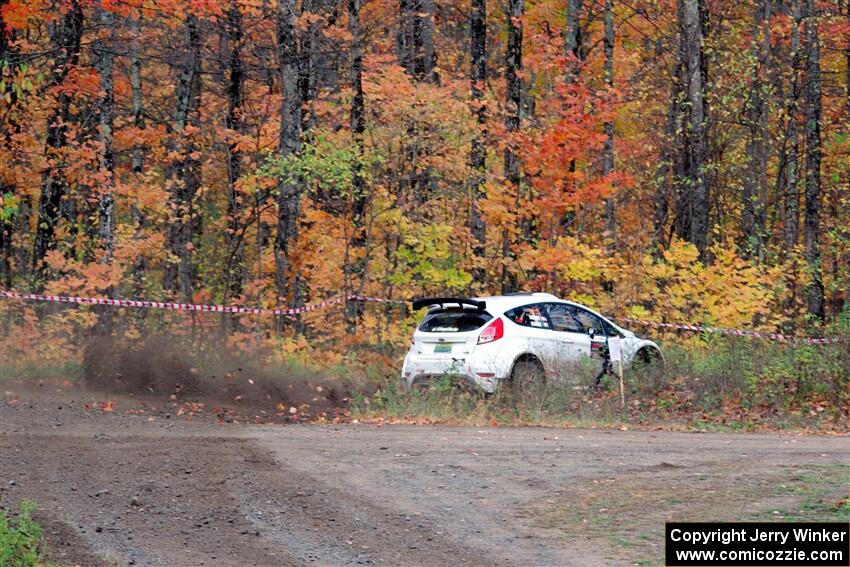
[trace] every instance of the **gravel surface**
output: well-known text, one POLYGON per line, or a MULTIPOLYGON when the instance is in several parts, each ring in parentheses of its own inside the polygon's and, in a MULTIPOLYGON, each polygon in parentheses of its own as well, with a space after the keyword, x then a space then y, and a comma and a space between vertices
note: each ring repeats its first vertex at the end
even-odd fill
POLYGON ((783 481, 816 472, 828 498, 847 495, 850 437, 723 433, 682 433, 534 428, 342 425, 247 425, 206 419, 85 410, 81 400, 55 399, 45 395, 0 402, 0 507, 13 508, 24 498, 38 502, 38 520, 45 526, 50 559, 62 565, 240 566, 245 565, 539 565, 590 566, 660 564, 663 550, 663 523, 667 518, 700 519, 689 514, 723 516, 722 505, 777 514, 776 507, 800 504, 773 489, 783 481))

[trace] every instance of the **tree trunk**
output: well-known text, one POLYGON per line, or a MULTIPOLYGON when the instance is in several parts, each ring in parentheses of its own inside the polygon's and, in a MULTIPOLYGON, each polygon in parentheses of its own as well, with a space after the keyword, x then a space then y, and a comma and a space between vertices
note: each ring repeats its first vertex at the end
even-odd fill
POLYGON ((780 161, 782 168, 778 177, 779 190, 776 194, 782 199, 783 205, 782 215, 783 221, 782 240, 786 252, 792 252, 798 243, 800 206, 799 185, 798 117, 800 92, 799 72, 800 68, 800 29, 801 21, 800 4, 801 0, 793 0, 793 14, 794 22, 792 30, 791 49, 791 77, 788 98, 785 104, 787 120, 785 131, 784 149, 780 161))
MULTIPOLYGON (((564 43, 566 60, 565 71, 565 80, 568 85, 578 80, 581 69, 581 62, 583 51, 582 47, 583 37, 581 32, 580 19, 583 4, 583 0, 567 0, 564 34, 564 43)), ((559 223, 563 230, 575 224, 576 217, 576 210, 574 209, 565 214, 559 223)), ((574 158, 569 160, 568 171, 573 174, 576 170, 576 162, 574 158)), ((553 235, 553 241, 558 237, 553 235)))
MULTIPOLYGON (((237 183, 241 175, 242 157, 237 143, 231 142, 227 149, 228 182, 227 189, 227 217, 226 246, 228 262, 226 276, 227 282, 226 289, 227 297, 237 297, 241 295, 245 276, 244 255, 244 243, 239 234, 241 224, 242 198, 237 187, 237 183)), ((242 59, 243 27, 242 15, 237 3, 233 1, 227 13, 226 33, 229 52, 228 56, 227 89, 228 110, 226 120, 226 128, 235 134, 243 134, 242 108, 244 99, 244 75, 242 59)))
MULTIPOLYGON (((11 164, 13 157, 13 134, 20 132, 20 125, 16 117, 15 111, 18 101, 17 93, 12 87, 12 76, 19 63, 19 53, 9 43, 13 32, 7 30, 2 17, 7 0, 0 0, 0 63, 0 78, 5 84, 4 90, 0 92, 0 100, 7 98, 5 106, 8 111, 3 113, 6 122, 0 122, 0 130, 2 134, 0 154, 0 158, 11 164)), ((12 287, 14 271, 13 259, 14 253, 13 246, 14 224, 12 219, 0 219, 0 284, 8 289, 12 287)), ((0 175, 0 195, 4 200, 15 195, 17 189, 13 179, 0 175)))
POLYGON ((105 42, 101 37, 96 40, 93 47, 96 60, 96 66, 100 80, 101 97, 98 109, 98 139, 102 146, 99 163, 101 173, 107 180, 106 187, 102 187, 99 202, 99 237, 102 250, 102 263, 111 263, 114 250, 114 231, 115 227, 114 208, 114 201, 112 189, 114 168, 113 139, 115 111, 114 102, 114 47, 112 39, 113 15, 106 10, 98 9, 98 18, 104 30, 109 30, 109 39, 105 42))
MULTIPOLYGON (((139 130, 143 130, 146 126, 144 113, 141 68, 141 60, 139 56, 139 45, 141 37, 141 27, 142 13, 140 9, 135 13, 131 13, 128 18, 131 35, 129 50, 130 78, 132 109, 132 125, 139 130)), ((132 270, 133 292, 138 293, 143 291, 147 262, 144 255, 140 255, 134 260, 132 270)), ((133 146, 131 154, 131 171, 135 174, 141 174, 144 168, 145 153, 143 144, 138 143, 133 146)), ((130 210, 131 217, 134 227, 134 238, 140 238, 146 222, 145 216, 136 203, 130 203, 130 210)), ((138 316, 143 316, 141 311, 138 316)))
MULTIPOLYGON (((522 37, 523 33, 522 20, 524 9, 523 0, 508 0, 507 6, 508 28, 508 35, 505 68, 507 86, 505 124, 508 138, 504 153, 504 173, 506 180, 515 192, 517 214, 521 200, 521 165, 516 146, 517 141, 513 137, 520 131, 522 106, 522 37)), ((509 271, 506 264, 503 264, 501 287, 504 294, 516 291, 516 275, 509 271)), ((503 263, 514 256, 511 246, 509 231, 505 230, 503 234, 503 263)))
MULTIPOLYGON (((486 0, 472 0, 472 6, 470 23, 471 55, 471 64, 470 77, 472 105, 478 128, 472 140, 470 151, 471 185, 470 229, 474 242, 474 255, 481 261, 485 255, 486 231, 485 223, 481 215, 480 203, 485 197, 485 181, 487 142, 487 131, 486 124, 487 116, 484 91, 487 78, 486 51, 486 0)), ((483 281, 485 275, 483 269, 477 268, 475 281, 483 281)))
MULTIPOLYGON (((604 50, 605 54, 604 71, 604 79, 610 95, 613 89, 613 73, 615 33, 614 29, 613 6, 613 0, 605 0, 604 15, 604 50)), ((615 156, 614 151, 614 126, 611 120, 604 122, 604 130, 607 138, 604 143, 602 171, 603 175, 607 176, 613 173, 615 156)), ((613 195, 605 200, 605 210, 606 228, 608 235, 609 247, 612 251, 616 250, 616 215, 615 196, 613 195)))
POLYGON ((767 210, 768 122, 768 98, 766 94, 768 70, 771 44, 770 32, 771 0, 758 0, 755 7, 752 46, 754 66, 752 73, 751 95, 748 108, 748 120, 749 134, 747 146, 747 165, 742 196, 743 206, 741 222, 741 248, 745 256, 755 258, 760 262, 764 260, 764 245, 767 210))
POLYGON ((176 93, 177 101, 174 152, 177 156, 169 167, 166 176, 168 186, 171 192, 170 203, 172 217, 167 233, 167 249, 178 261, 166 263, 162 288, 178 292, 187 303, 192 301, 194 281, 193 251, 196 226, 194 199, 200 184, 200 166, 193 137, 194 132, 187 132, 186 127, 191 126, 193 130, 200 127, 199 113, 201 98, 201 36, 197 17, 191 14, 186 17, 186 52, 176 93))
POLYGON ((439 83, 439 77, 436 71, 437 58, 434 41, 434 25, 435 5, 434 0, 421 0, 420 25, 420 31, 422 58, 421 71, 421 80, 431 83, 439 83))
MULTIPOLYGON (((316 68, 319 63, 318 56, 321 48, 320 43, 321 35, 318 22, 311 19, 304 30, 297 34, 296 40, 298 44, 299 63, 298 68, 298 78, 299 90, 302 102, 302 136, 308 136, 316 121, 316 117, 312 109, 312 103, 316 98, 318 86, 316 68)), ((316 0, 304 0, 301 5, 301 14, 317 15, 320 2, 316 0)))
MULTIPOLYGON (((140 27, 142 15, 140 10, 137 14, 131 14, 129 18, 129 25, 132 37, 129 50, 130 66, 130 80, 132 95, 133 125, 140 130, 145 128, 145 123, 142 94, 141 63, 138 52, 141 32, 140 27)), ((131 166, 133 173, 141 173, 144 165, 144 150, 139 144, 132 151, 131 166)))
POLYGON ((822 91, 818 30, 818 23, 814 0, 806 0, 805 29, 806 67, 805 102, 806 106, 805 115, 806 165, 804 237, 806 258, 812 278, 808 290, 808 315, 822 321, 825 315, 824 300, 824 289, 822 277, 822 264, 820 252, 820 215, 822 206, 821 187, 821 137, 822 91))
POLYGON ((397 38, 397 51, 399 62, 406 71, 409 76, 416 77, 416 66, 418 15, 420 8, 420 0, 400 0, 399 7, 399 28, 397 38))
POLYGON ((397 37, 397 50, 399 62, 409 75, 419 81, 434 82, 438 81, 435 71, 436 61, 436 56, 433 39, 433 27, 434 5, 433 0, 400 0, 399 9, 399 29, 397 37))
POLYGON ((567 74, 568 80, 572 80, 572 78, 576 72, 578 64, 580 60, 582 39, 579 18, 582 8, 583 0, 567 0, 564 36, 565 53, 570 60, 569 65, 573 72, 567 74))
POLYGON ((694 244, 700 252, 701 259, 705 259, 708 241, 709 195, 705 167, 707 148, 707 139, 705 97, 705 68, 703 48, 703 11, 698 0, 679 0, 682 47, 681 51, 683 76, 686 99, 686 108, 684 126, 684 143, 682 147, 683 177, 680 181, 679 199, 677 205, 677 232, 680 237, 694 244))
MULTIPOLYGON (((301 151, 302 98, 299 86, 299 53, 296 32, 296 23, 295 0, 280 0, 277 26, 278 54, 282 97, 280 123, 279 156, 285 158, 298 155, 301 151)), ((297 239, 302 187, 300 180, 283 179, 279 182, 278 223, 275 244, 275 253, 278 296, 294 306, 300 306, 303 300, 300 277, 293 265, 291 247, 297 239)))
MULTIPOLYGON (((113 14, 99 7, 96 11, 102 29, 99 33, 108 34, 106 39, 99 36, 94 43, 93 50, 100 83, 101 96, 98 107, 98 139, 101 145, 99 160, 100 175, 106 180, 103 186, 99 188, 98 217, 98 233, 101 250, 100 263, 111 264, 113 259, 115 222, 113 189, 114 181, 114 164, 113 141, 115 111, 114 102, 114 65, 113 14)), ((111 306, 98 306, 98 321, 95 331, 102 336, 111 338, 113 325, 113 310, 111 306)), ((108 297, 113 297, 114 291, 111 285, 105 292, 108 297)))
POLYGON ((664 136, 659 157, 659 164, 657 172, 658 184, 654 198, 653 215, 653 226, 654 230, 653 243, 656 248, 656 252, 660 253, 661 248, 669 245, 669 239, 666 231, 670 212, 670 198, 678 189, 679 164, 681 160, 675 150, 679 136, 681 116, 680 107, 680 99, 682 95, 682 85, 679 79, 681 72, 677 69, 671 82, 667 116, 665 121, 664 136))
MULTIPOLYGON (((352 233, 348 247, 349 251, 358 250, 362 257, 354 260, 347 256, 345 268, 346 295, 352 295, 356 288, 357 294, 362 293, 365 283, 367 259, 365 247, 367 240, 365 232, 366 228, 366 213, 369 199, 365 185, 360 159, 363 155, 364 147, 365 119, 364 97, 362 79, 362 50, 360 24, 360 0, 348 0, 349 31, 351 35, 351 88, 353 93, 350 117, 350 127, 354 144, 358 154, 358 160, 354 165, 352 211, 352 233)), ((351 334, 356 331, 357 324, 362 315, 362 304, 358 301, 347 300, 345 315, 346 330, 351 334)))
MULTIPOLYGON (((67 186, 62 165, 57 154, 66 145, 67 125, 71 119, 71 108, 72 96, 63 90, 57 97, 55 105, 48 118, 45 149, 48 165, 42 176, 38 218, 32 260, 34 269, 40 286, 44 284, 45 267, 43 261, 48 251, 55 248, 55 231, 59 216, 60 205, 67 186)), ((51 76, 51 84, 57 85, 62 83, 71 69, 79 60, 83 23, 83 10, 78 0, 72 0, 61 17, 53 26, 51 33, 51 42, 56 53, 51 76)))

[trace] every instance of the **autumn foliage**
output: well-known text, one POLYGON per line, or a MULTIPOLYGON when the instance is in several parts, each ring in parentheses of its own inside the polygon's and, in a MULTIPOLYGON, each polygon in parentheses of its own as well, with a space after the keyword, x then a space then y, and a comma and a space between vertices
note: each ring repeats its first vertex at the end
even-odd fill
MULTIPOLYGON (((273 306, 302 305, 353 292, 397 300, 438 293, 474 295, 522 290, 545 290, 586 303, 614 316, 809 334, 846 308, 850 273, 850 122, 847 3, 827 1, 542 1, 510 4, 521 16, 506 17, 501 3, 484 3, 484 81, 470 82, 470 3, 451 0, 154 1, 145 0, 0 0, 0 222, 2 287, 77 295, 273 306), (698 84, 687 72, 691 54, 703 62, 698 84), (509 73, 521 87, 518 106, 506 82, 509 73), (689 41, 694 16, 702 25, 699 42, 689 41), (695 118, 695 101, 704 109, 704 121, 695 118)), ((137 336, 147 329, 221 330, 233 346, 272 345, 285 353, 316 353, 342 361, 352 343, 404 345, 412 318, 397 307, 350 305, 287 320, 39 308, 4 301, 7 343, 22 352, 35 344, 62 357, 64 343, 91 331, 137 336)))

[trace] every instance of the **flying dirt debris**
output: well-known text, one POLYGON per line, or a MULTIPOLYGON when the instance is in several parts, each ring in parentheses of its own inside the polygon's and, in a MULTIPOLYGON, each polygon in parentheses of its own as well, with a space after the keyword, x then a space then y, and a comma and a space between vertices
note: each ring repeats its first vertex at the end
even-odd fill
POLYGON ((176 337, 156 335, 144 339, 120 344, 104 339, 93 339, 86 345, 83 364, 85 385, 91 392, 100 392, 102 396, 127 396, 171 402, 192 402, 231 417, 236 415, 266 418, 271 421, 310 421, 314 419, 332 419, 346 416, 355 384, 341 380, 327 380, 319 376, 306 376, 303 369, 289 373, 261 366, 244 355, 218 347, 212 352, 195 352, 186 341, 176 337))

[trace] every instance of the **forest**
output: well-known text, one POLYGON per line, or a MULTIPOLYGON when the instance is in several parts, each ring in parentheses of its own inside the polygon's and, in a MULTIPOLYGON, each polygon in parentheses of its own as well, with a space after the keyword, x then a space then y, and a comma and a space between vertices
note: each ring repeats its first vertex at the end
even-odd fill
MULTIPOLYGON (((430 294, 482 295, 518 291, 550 291, 619 317, 820 336, 850 303, 850 0, 207 0, 0 0, 0 288, 70 295, 274 307, 309 305, 329 298, 357 294, 404 301, 430 294)), ((407 319, 399 308, 348 301, 345 307, 260 323, 250 316, 213 318, 234 344, 283 340, 292 350, 358 336, 359 342, 408 341, 408 332, 392 322, 407 319)), ((53 324, 34 305, 2 300, 7 338, 25 349, 49 325, 65 341, 70 329, 115 330, 114 312, 95 309, 53 313, 53 324)), ((168 321, 140 311, 121 318, 119 330, 127 336, 168 321)))

